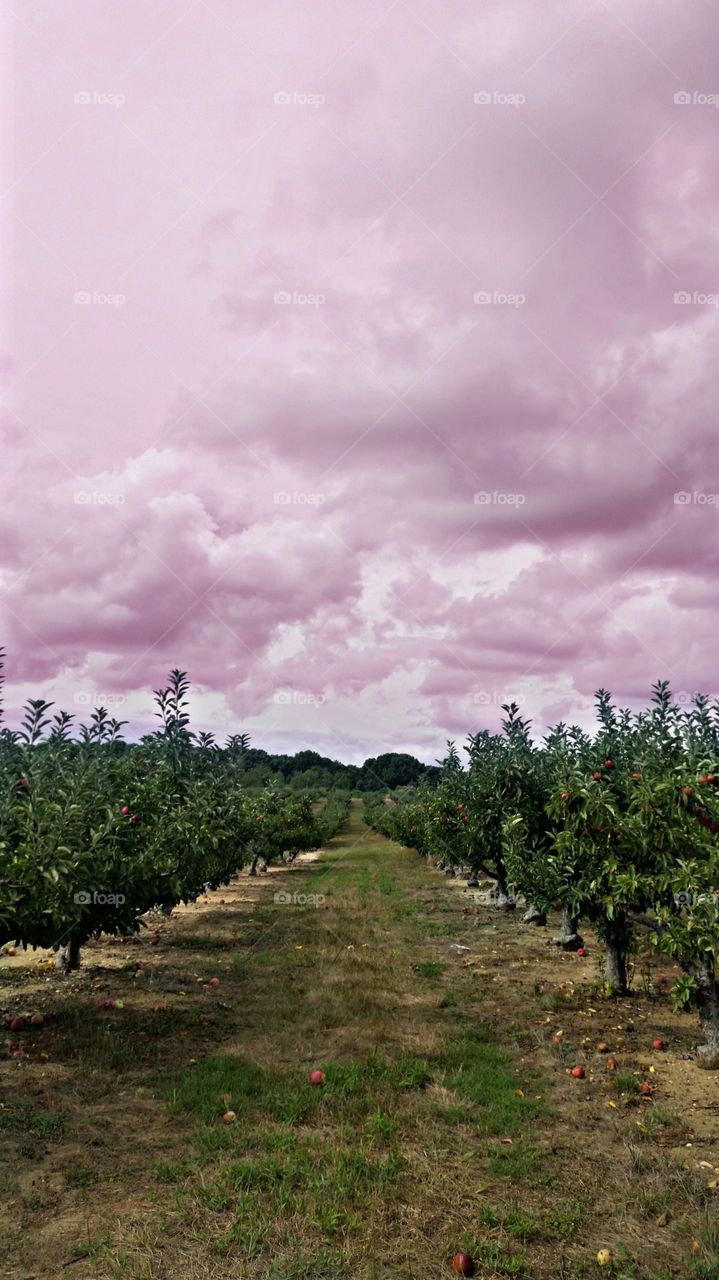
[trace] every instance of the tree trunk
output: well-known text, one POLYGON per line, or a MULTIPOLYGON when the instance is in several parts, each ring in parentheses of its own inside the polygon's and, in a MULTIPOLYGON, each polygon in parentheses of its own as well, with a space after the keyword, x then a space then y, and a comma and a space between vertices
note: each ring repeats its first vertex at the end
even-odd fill
POLYGON ((715 973, 713 955, 707 955, 695 975, 698 989, 697 999, 700 1027, 706 1042, 698 1046, 697 1053, 698 1065, 705 1069, 714 1070, 719 1069, 719 989, 715 973))
POLYGON ((553 943, 566 951, 575 951, 583 946, 583 940, 578 931, 578 918, 571 911, 569 907, 565 905, 562 909, 562 917, 559 935, 552 939, 553 943))
POLYGON ((80 967, 80 954, 81 942, 78 936, 72 935, 65 947, 58 951, 56 957, 56 967, 64 972, 68 972, 76 970, 80 967))
POLYGON ((547 922, 546 914, 533 904, 530 903, 522 919, 522 923, 533 924, 539 926, 545 926, 547 922))
POLYGON ((255 855, 252 861, 248 874, 251 876, 256 876, 257 872, 257 866, 259 859, 259 855, 255 855))
POLYGON ((497 879, 497 884, 496 905, 506 911, 513 911, 516 907, 516 901, 509 896, 505 869, 501 861, 498 862, 496 875, 497 879))
POLYGON ((607 985, 610 994, 617 996, 627 994, 627 984, 626 957, 631 932, 625 916, 621 912, 617 917, 607 922, 604 929, 607 985))

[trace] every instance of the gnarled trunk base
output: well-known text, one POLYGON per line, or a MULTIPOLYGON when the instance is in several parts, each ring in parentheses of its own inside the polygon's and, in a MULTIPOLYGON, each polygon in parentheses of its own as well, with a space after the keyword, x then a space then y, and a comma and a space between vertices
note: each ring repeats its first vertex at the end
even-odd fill
POLYGON ((531 903, 522 918, 522 923, 531 924, 538 926, 545 926, 547 922, 546 914, 531 903))
POLYGON ((552 939, 553 944, 566 951, 578 951, 584 944, 584 940, 578 932, 578 918, 572 914, 569 908, 564 907, 562 911, 562 917, 559 935, 552 939))

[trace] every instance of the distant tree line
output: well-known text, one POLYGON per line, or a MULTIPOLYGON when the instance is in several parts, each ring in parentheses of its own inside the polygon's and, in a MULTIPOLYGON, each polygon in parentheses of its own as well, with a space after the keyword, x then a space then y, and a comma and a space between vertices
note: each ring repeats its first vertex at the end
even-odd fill
POLYGON ((439 774, 438 766, 426 766, 410 754, 391 752, 367 759, 362 765, 351 765, 323 756, 313 750, 303 750, 293 755, 269 753, 261 749, 247 746, 242 753, 247 786, 260 785, 271 778, 280 776, 288 786, 298 790, 314 790, 335 787, 354 791, 371 792, 416 784, 423 780, 434 784, 439 774))

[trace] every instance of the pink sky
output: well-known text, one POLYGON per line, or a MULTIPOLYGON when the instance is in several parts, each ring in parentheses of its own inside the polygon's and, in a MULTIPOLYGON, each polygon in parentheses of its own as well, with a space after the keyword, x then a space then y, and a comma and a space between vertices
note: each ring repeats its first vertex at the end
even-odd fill
POLYGON ((336 1, 18 0, 0 6, 5 62, 14 64, 14 136, 3 207, 14 264, 14 307, 6 326, 0 581, 12 721, 23 698, 43 694, 81 715, 102 699, 139 728, 152 722, 149 693, 173 664, 190 670, 196 727, 250 731, 257 745, 293 750, 306 745, 348 760, 395 747, 434 759, 446 738, 497 724, 499 702, 515 697, 540 729, 560 717, 585 721, 595 687, 608 686, 621 701, 643 700, 658 676, 680 691, 716 691, 717 397, 719 30, 715 0, 523 0, 336 1))

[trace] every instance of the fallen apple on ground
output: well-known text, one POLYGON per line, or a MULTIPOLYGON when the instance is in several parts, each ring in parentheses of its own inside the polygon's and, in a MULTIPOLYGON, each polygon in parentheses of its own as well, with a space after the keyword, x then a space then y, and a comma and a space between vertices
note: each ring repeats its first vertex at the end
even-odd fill
POLYGON ((608 1071, 614 1071, 618 1068, 618 1063, 615 1057, 611 1056, 607 1060, 606 1066, 608 1071))
POLYGON ((227 1110, 222 1116, 222 1120, 224 1124, 229 1125, 235 1122, 236 1118, 236 1113, 231 1110, 227 1110))
POLYGON ((219 977, 213 977, 208 980, 207 985, 212 988, 216 988, 220 983, 219 977))
POLYGON ((473 1276, 475 1269, 474 1261, 470 1254, 463 1252, 457 1252, 452 1259, 452 1270, 457 1274, 470 1277, 473 1276))
POLYGON ((584 1067, 577 1065, 570 1069, 570 1076, 576 1079, 584 1079, 586 1074, 584 1067))
POLYGON ((580 957, 585 957, 586 955, 586 949, 582 947, 581 947, 576 950, 576 955, 580 957))
POLYGON ((22 1030, 24 1027, 24 1020, 20 1017, 12 1016, 7 1019, 7 1024, 10 1030, 14 1032, 22 1030))
POLYGON ((655 1038, 652 1043, 652 1049, 660 1051, 666 1050, 667 1045, 663 1039, 659 1038, 655 1038))
POLYGON ((309 1083, 317 1088, 325 1085, 326 1081, 326 1075, 320 1070, 313 1070, 309 1076, 309 1083))
POLYGON ((613 1253, 607 1248, 603 1248, 598 1251, 596 1255, 596 1260, 599 1266, 607 1266, 611 1264, 613 1260, 613 1253))

